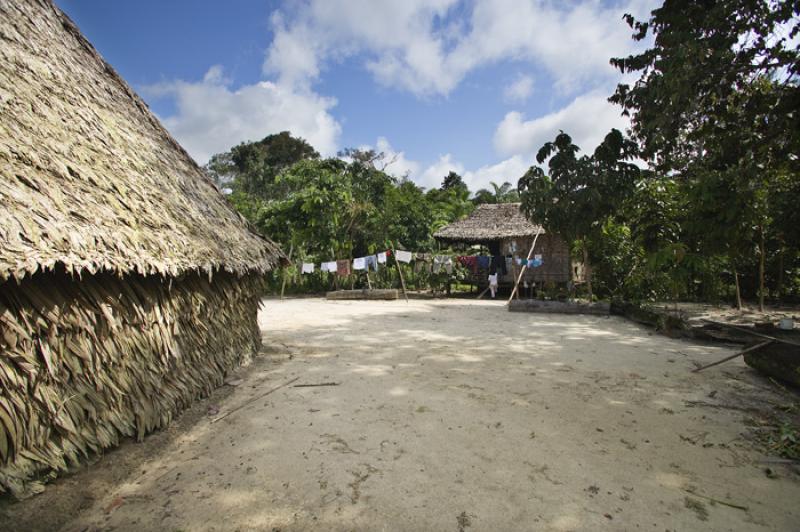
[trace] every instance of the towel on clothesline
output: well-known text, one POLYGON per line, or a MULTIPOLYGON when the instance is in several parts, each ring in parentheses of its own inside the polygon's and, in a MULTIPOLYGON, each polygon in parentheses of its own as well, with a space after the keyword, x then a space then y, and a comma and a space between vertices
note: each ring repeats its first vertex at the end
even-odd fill
POLYGON ((477 274, 478 267, 477 256, 460 256, 456 258, 463 266, 470 269, 473 274, 477 274))
POLYGON ((320 268, 321 271, 326 272, 335 273, 337 270, 337 265, 336 261, 328 261, 330 262, 325 262, 321 263, 320 268))
POLYGON ((366 257, 365 258, 364 256, 366 269, 369 270, 371 267, 376 273, 378 270, 378 259, 375 255, 371 255, 366 257))
POLYGON ((412 253, 407 251, 401 250, 397 250, 395 255, 397 261, 406 263, 410 263, 412 259, 412 253))
POLYGON ((360 258, 355 258, 353 261, 353 270, 364 270, 366 267, 366 257, 358 257, 360 258))
POLYGON ((382 252, 377 254, 377 259, 378 263, 385 264, 387 260, 387 254, 384 252, 382 252))
POLYGON ((336 261, 337 269, 337 274, 340 276, 346 276, 350 274, 350 261, 346 259, 336 261))
POLYGON ((541 266, 543 262, 540 255, 536 255, 534 259, 517 259, 517 265, 527 266, 529 268, 533 268, 541 266))
POLYGON ((302 274, 306 274, 313 273, 316 266, 312 263, 302 263, 301 272, 302 274))

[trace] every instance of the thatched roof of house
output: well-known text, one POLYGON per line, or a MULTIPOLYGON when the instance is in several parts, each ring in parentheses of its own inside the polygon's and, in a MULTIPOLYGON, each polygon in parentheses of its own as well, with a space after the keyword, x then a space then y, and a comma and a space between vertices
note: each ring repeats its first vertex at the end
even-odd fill
POLYGON ((122 273, 133 271, 176 275, 189 270, 268 271, 285 258, 275 243, 255 233, 134 92, 81 34, 72 21, 48 0, 18 0, 0 3, 0 218, 0 281, 62 264, 71 272, 107 270, 122 273))
POLYGON ((501 204, 481 204, 466 218, 443 227, 434 233, 434 238, 442 241, 475 243, 510 238, 534 236, 540 228, 543 235, 545 230, 527 220, 520 210, 520 203, 505 203, 501 204))

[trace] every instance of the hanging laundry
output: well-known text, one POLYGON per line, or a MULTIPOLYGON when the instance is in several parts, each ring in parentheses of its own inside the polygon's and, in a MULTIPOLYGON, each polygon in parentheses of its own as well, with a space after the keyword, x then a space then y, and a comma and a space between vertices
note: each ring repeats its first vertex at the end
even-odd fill
POLYGON ((337 270, 337 265, 336 261, 330 261, 328 262, 323 262, 320 266, 320 270, 324 272, 335 273, 337 270))
POLYGON ((499 273, 503 276, 507 275, 506 259, 505 256, 499 255, 494 255, 491 260, 491 273, 499 273))
POLYGON ((377 254, 377 259, 378 263, 385 264, 387 260, 387 254, 386 252, 382 252, 377 254))
POLYGON ((456 258, 463 266, 470 269, 473 274, 477 274, 478 267, 477 256, 460 256, 456 258))
POLYGON ((444 268, 447 273, 451 275, 453 268, 453 264, 452 259, 448 256, 435 256, 433 259, 433 273, 438 273, 444 268))
POLYGON ((490 267, 491 261, 491 257, 487 256, 478 256, 477 259, 478 268, 483 269, 487 269, 490 267))
POLYGON ((353 270, 362 270, 366 269, 366 257, 358 257, 360 258, 355 258, 353 261, 353 270))
POLYGON ((406 263, 410 263, 412 259, 412 253, 407 251, 401 250, 397 250, 396 253, 396 260, 400 262, 406 263))
POLYGON ((364 257, 366 268, 368 271, 371 267, 376 273, 378 270, 378 258, 374 255, 369 255, 371 256, 364 257))
POLYGON ((530 261, 529 262, 529 267, 533 267, 533 268, 541 266, 543 263, 544 262, 540 259, 534 259, 530 261))
POLYGON ((509 256, 507 256, 505 260, 506 270, 507 271, 512 271, 513 267, 513 258, 509 256))
POLYGON ((417 274, 423 272, 431 273, 431 263, 425 260, 416 259, 414 266, 414 273, 417 274))
POLYGON ((309 274, 314 272, 315 266, 313 263, 303 263, 301 269, 301 273, 304 274, 309 274))
POLYGON ((346 259, 342 260, 335 261, 337 267, 336 271, 339 276, 346 276, 350 274, 350 261, 346 259))

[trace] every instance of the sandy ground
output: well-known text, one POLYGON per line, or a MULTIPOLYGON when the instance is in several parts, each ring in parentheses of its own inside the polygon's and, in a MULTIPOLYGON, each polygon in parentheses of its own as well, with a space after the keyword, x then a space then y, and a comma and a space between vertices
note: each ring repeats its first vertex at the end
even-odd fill
POLYGON ((65 530, 640 530, 796 530, 800 521, 800 477, 792 465, 770 464, 774 479, 765 475, 764 449, 751 439, 759 405, 796 403, 798 396, 781 391, 736 360, 696 375, 689 372, 696 363, 708 363, 733 352, 728 348, 665 338, 620 318, 509 313, 500 302, 466 300, 367 302, 328 302, 317 299, 267 301, 261 317, 267 353, 239 373, 245 381, 198 404, 174 426, 140 444, 127 444, 84 471, 54 483, 43 495, 5 510, 5 526, 50 529, 62 524, 53 514, 60 511, 65 530), (260 395, 295 378, 299 379, 265 397, 260 395), (336 386, 294 387, 333 382, 336 386), (211 418, 233 412, 214 424, 211 418), (714 498, 746 509, 715 503, 714 498))

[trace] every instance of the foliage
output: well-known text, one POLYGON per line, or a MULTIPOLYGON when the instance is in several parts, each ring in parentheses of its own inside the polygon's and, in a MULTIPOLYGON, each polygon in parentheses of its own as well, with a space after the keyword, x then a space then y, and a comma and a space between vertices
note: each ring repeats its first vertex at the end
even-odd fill
POLYGON ((475 194, 473 201, 476 205, 483 204, 490 204, 509 203, 520 202, 519 192, 514 189, 513 185, 509 182, 505 182, 500 185, 492 181, 490 182, 491 190, 487 189, 479 189, 475 194))
MULTIPOLYGON (((373 150, 349 149, 341 151, 336 158, 323 159, 304 141, 281 132, 254 143, 243 143, 224 153, 215 155, 204 169, 226 193, 233 206, 262 231, 281 243, 286 251, 292 250, 294 260, 322 261, 371 254, 394 247, 430 252, 437 247, 432 237, 434 230, 469 214, 475 206, 470 200, 470 191, 459 176, 453 172, 445 176, 442 188, 425 191, 406 178, 397 179, 383 171, 391 162, 384 154, 373 150)), ((302 277, 302 285, 310 289, 329 289, 327 275, 317 274, 302 277)), ((373 281, 378 284, 396 282, 394 270, 384 269, 373 281)), ((274 276, 273 283, 280 283, 285 276, 300 279, 299 274, 291 269, 274 276)), ((423 278, 411 276, 430 285, 443 283, 444 279, 430 275, 423 278)))
POLYGON ((460 175, 454 171, 450 171, 446 177, 443 180, 441 187, 442 190, 448 190, 456 188, 463 189, 467 188, 467 186, 460 175))
POLYGON ((537 153, 537 163, 542 164, 547 160, 548 170, 547 174, 540 166, 531 167, 520 180, 518 186, 522 202, 522 209, 530 219, 535 220, 551 231, 560 235, 568 242, 578 242, 583 252, 590 299, 593 291, 590 268, 592 249, 588 241, 593 238, 602 240, 606 221, 613 215, 632 192, 640 173, 639 168, 630 162, 637 154, 636 145, 617 130, 612 130, 591 156, 578 156, 580 148, 572 143, 571 137, 562 131, 558 134, 553 142, 546 143, 537 153))
POLYGON ((773 285, 779 296, 783 294, 785 274, 790 276, 797 264, 797 210, 787 207, 800 201, 800 189, 797 185, 800 160, 800 130, 797 125, 800 90, 797 83, 800 58, 796 40, 800 33, 800 4, 793 2, 730 0, 707 2, 667 1, 644 22, 625 16, 637 42, 652 37, 653 46, 639 54, 610 60, 622 73, 640 73, 634 85, 620 84, 610 100, 620 105, 632 120, 632 136, 640 144, 642 155, 657 173, 673 181, 672 191, 687 211, 671 246, 680 246, 692 267, 681 268, 681 275, 696 269, 680 282, 696 283, 715 267, 732 279, 736 273, 748 269, 762 303, 770 284, 770 272, 778 271, 773 285))

